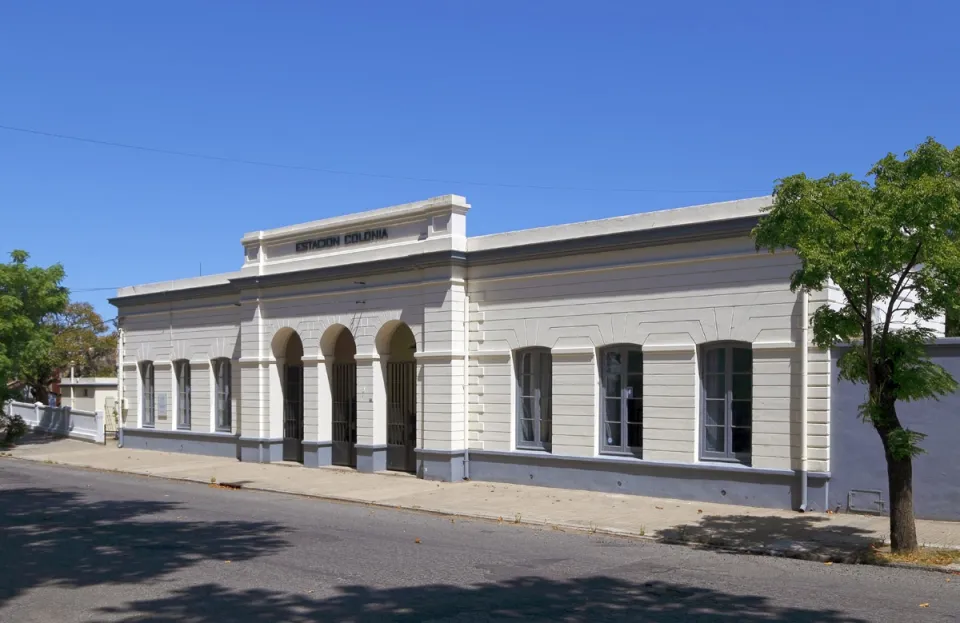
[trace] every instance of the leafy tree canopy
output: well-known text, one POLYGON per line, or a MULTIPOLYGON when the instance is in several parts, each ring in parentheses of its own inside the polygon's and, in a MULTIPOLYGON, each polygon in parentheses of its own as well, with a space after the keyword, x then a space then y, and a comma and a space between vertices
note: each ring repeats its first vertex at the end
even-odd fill
MULTIPOLYGON (((831 284, 843 291, 843 306, 820 306, 813 315, 813 340, 823 348, 851 340, 857 344, 839 360, 841 377, 870 385, 871 391, 861 413, 868 419, 885 428, 883 400, 913 400, 936 397, 956 390, 956 383, 945 370, 929 361, 924 346, 934 335, 929 322, 960 305, 960 148, 949 150, 931 138, 901 159, 890 153, 871 168, 872 183, 855 179, 849 174, 831 175, 815 180, 801 173, 777 181, 774 204, 753 233, 758 248, 795 250, 802 264, 792 275, 792 289, 821 290, 831 284)), ((898 433, 895 454, 917 453, 916 436, 898 433)))
POLYGON ((930 138, 900 159, 890 153, 870 169, 871 181, 858 180, 849 174, 832 174, 816 180, 800 174, 777 180, 773 204, 753 232, 758 249, 794 249, 801 265, 792 275, 791 288, 812 292, 837 287, 842 293, 842 304, 819 306, 813 314, 813 342, 824 349, 843 341, 853 344, 839 359, 840 378, 867 384, 867 393, 859 414, 877 430, 885 451, 891 500, 891 543, 894 551, 911 551, 918 547, 912 505, 912 457, 920 452, 923 435, 902 425, 897 415, 896 402, 940 397, 957 389, 957 382, 941 367, 930 361, 925 345, 935 336, 930 322, 947 314, 952 326, 955 312, 960 309, 960 148, 949 150, 930 138))
POLYGON ((49 357, 53 345, 54 333, 46 322, 53 315, 61 312, 67 307, 68 291, 61 285, 65 275, 63 267, 58 264, 45 268, 27 265, 29 255, 25 251, 16 250, 11 253, 11 262, 0 265, 0 402, 6 401, 10 397, 9 385, 13 380, 21 379, 25 368, 30 367, 36 361, 49 357))

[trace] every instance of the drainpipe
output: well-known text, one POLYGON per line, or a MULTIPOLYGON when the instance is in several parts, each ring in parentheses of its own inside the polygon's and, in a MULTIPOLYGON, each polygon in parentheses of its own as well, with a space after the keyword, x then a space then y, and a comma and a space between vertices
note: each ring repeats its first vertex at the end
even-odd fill
POLYGON ((464 456, 464 479, 468 481, 470 477, 469 464, 469 400, 468 395, 469 381, 468 377, 469 371, 469 298, 467 287, 466 275, 464 275, 464 302, 463 323, 464 327, 463 332, 464 336, 463 341, 463 414, 464 424, 463 428, 464 456))
POLYGON ((118 383, 117 390, 117 399, 114 407, 117 414, 117 426, 116 435, 119 442, 117 447, 122 447, 122 443, 123 439, 122 430, 124 426, 124 383, 123 371, 124 341, 124 331, 119 325, 118 319, 117 362, 117 379, 118 383))
POLYGON ((801 335, 802 342, 801 353, 801 457, 801 502, 799 510, 805 513, 808 509, 808 399, 809 317, 809 293, 804 290, 801 295, 802 330, 801 335))

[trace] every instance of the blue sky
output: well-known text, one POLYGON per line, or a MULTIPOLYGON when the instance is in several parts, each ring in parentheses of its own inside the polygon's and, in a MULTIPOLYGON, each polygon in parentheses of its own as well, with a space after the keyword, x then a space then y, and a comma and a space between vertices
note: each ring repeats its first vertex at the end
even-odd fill
POLYGON ((451 193, 464 194, 473 206, 467 225, 474 235, 766 194, 776 178, 794 173, 863 172, 888 151, 903 152, 930 135, 951 146, 960 142, 957 3, 821 2, 560 2, 532 1, 186 2, 0 2, 0 125, 215 156, 391 176, 340 175, 215 162, 107 147, 0 130, 0 251, 25 248, 37 264, 64 263, 75 299, 92 301, 108 319, 116 315, 106 292, 89 290, 193 276, 239 268, 242 233, 451 193))

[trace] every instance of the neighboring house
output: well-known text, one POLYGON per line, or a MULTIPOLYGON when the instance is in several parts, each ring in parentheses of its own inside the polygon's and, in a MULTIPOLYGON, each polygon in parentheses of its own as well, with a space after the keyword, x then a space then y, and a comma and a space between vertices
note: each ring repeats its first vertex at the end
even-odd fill
POLYGON ((244 461, 298 461, 308 466, 349 465, 362 471, 401 470, 431 479, 500 481, 787 508, 797 508, 807 493, 807 508, 826 508, 831 477, 831 354, 803 342, 803 312, 829 303, 829 290, 806 297, 790 291, 790 275, 799 263, 793 252, 757 253, 749 234, 770 198, 759 198, 467 238, 465 198, 451 196, 244 235, 244 263, 237 272, 120 289, 112 301, 119 309, 123 446, 237 457, 244 461))
MULTIPOLYGON (((7 381, 7 391, 18 394, 18 399, 28 402, 32 402, 36 399, 32 388, 24 382, 19 380, 7 381)), ((54 400, 54 406, 59 406, 60 402, 60 380, 57 378, 47 386, 48 400, 54 400)))
POLYGON ((117 423, 112 416, 118 396, 118 382, 116 377, 67 377, 60 380, 60 406, 91 412, 99 411, 104 413, 104 425, 109 437, 117 428, 117 423))

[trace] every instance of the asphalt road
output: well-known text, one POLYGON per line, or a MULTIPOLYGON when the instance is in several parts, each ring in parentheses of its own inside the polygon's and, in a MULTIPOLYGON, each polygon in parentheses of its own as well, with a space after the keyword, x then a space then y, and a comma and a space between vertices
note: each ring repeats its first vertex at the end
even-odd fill
POLYGON ((420 514, 322 502, 310 499, 71 469, 8 459, 0 461, 0 622, 135 621, 220 622, 235 621, 495 621, 521 619, 548 621, 817 621, 939 621, 960 619, 960 577, 933 573, 719 554, 675 546, 494 523, 457 521, 420 514))

